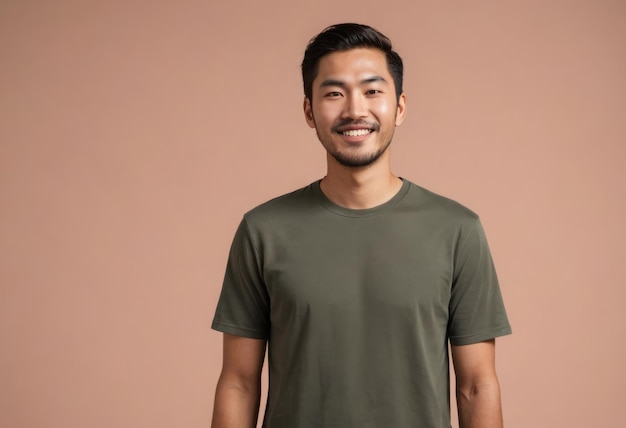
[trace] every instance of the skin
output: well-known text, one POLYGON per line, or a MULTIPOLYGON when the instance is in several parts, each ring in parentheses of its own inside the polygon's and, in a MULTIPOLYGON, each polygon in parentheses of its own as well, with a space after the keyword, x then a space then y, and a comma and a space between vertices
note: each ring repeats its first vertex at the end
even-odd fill
POLYGON ((315 129, 319 140, 327 152, 327 174, 321 182, 322 191, 334 202, 347 208, 362 209, 382 204, 395 195, 402 185, 401 180, 392 174, 390 160, 390 144, 397 126, 401 125, 406 115, 406 95, 402 94, 397 99, 393 79, 388 69, 384 53, 375 49, 360 48, 328 54, 321 59, 318 66, 318 74, 313 82, 312 101, 305 97, 304 104, 305 118, 309 126, 315 129), (370 128, 372 132, 367 135, 355 137, 342 135, 340 131, 370 128))
MULTIPOLYGON (((340 206, 355 209, 371 208, 390 200, 399 190, 403 182, 391 172, 390 145, 396 127, 404 121, 406 114, 406 94, 396 97, 393 79, 388 70, 385 55, 377 49, 358 48, 346 51, 335 52, 325 56, 319 61, 318 74, 314 80, 312 99, 304 98, 304 115, 309 126, 315 129, 321 143, 327 152, 327 174, 321 182, 321 189, 328 198, 340 206), (351 136, 342 134, 343 130, 370 130, 366 135, 351 136)), ((265 341, 224 334, 223 368, 217 386, 212 428, 252 428, 256 426, 260 396, 260 379, 266 346, 265 341)), ((456 378, 460 428, 502 428, 502 420, 499 385, 495 369, 495 342, 493 340, 464 346, 451 346, 456 378)))
POLYGON ((500 394, 500 387, 495 368, 495 340, 491 340, 469 345, 451 347, 452 357, 455 371, 456 383, 456 393, 459 423, 460 428, 503 428, 503 423, 500 394))
POLYGON ((266 341, 236 336, 228 334, 223 334, 223 366, 216 390, 212 424, 212 428, 256 428, 260 400, 261 382, 261 374, 266 346, 266 341))

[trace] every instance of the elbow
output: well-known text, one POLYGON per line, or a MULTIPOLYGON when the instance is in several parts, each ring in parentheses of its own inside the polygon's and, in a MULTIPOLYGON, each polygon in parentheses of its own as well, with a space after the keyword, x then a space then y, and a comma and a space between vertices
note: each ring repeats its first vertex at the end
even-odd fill
POLYGON ((461 382, 457 383, 456 394, 457 400, 463 402, 470 403, 474 401, 479 397, 492 396, 500 397, 500 386, 496 376, 490 376, 486 378, 470 381, 461 382))
POLYGON ((218 381, 218 390, 229 391, 234 394, 245 395, 260 395, 261 384, 260 377, 247 377, 225 374, 223 372, 218 381))

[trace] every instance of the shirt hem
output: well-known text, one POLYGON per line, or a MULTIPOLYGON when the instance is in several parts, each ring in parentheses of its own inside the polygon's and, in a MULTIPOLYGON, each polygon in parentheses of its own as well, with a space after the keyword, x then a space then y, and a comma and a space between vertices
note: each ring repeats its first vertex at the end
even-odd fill
POLYGON ((511 334, 512 332, 510 325, 505 326, 470 335, 466 336, 458 337, 450 337, 450 343, 453 345, 467 345, 476 343, 484 341, 511 334))
POLYGON ((212 322, 211 328, 217 331, 243 337, 255 339, 267 339, 267 335, 263 332, 258 331, 225 324, 218 322, 212 322))

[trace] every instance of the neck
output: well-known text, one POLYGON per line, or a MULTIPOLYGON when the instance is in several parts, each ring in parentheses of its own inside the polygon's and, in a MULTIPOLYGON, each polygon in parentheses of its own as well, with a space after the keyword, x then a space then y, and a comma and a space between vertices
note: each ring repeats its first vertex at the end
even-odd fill
POLYGON ((395 176, 391 171, 389 157, 385 156, 373 164, 360 168, 345 167, 329 155, 327 176, 323 178, 320 184, 322 191, 326 197, 339 206, 352 209, 367 209, 383 204, 395 196, 402 186, 402 180, 395 176))

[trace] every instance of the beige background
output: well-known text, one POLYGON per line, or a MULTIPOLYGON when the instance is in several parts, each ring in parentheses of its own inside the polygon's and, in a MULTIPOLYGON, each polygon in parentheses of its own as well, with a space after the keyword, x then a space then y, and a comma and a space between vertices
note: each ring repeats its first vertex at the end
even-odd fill
POLYGON ((232 235, 244 211, 271 197, 307 184, 324 174, 324 152, 303 119, 299 65, 306 41, 326 25, 349 20, 371 24, 391 37, 405 61, 409 114, 393 143, 395 173, 462 202, 481 214, 491 245, 515 334, 498 341, 498 362, 507 428, 621 427, 626 386, 623 302, 625 298, 626 136, 626 4, 622 1, 354 1, 329 0, 304 2, 272 0, 266 2, 2 0, 0 12, 0 426, 14 428, 121 427, 209 427, 214 387, 221 362, 221 335, 209 329, 232 235))

